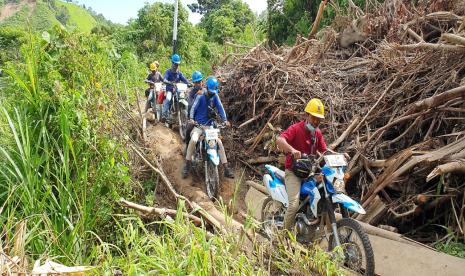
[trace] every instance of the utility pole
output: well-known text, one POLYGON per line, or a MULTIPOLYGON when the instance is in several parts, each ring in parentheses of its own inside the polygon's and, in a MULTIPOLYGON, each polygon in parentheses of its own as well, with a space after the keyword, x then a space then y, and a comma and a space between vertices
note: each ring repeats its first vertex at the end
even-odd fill
POLYGON ((174 18, 173 29, 173 54, 176 54, 177 47, 177 29, 178 11, 178 0, 175 0, 174 18))

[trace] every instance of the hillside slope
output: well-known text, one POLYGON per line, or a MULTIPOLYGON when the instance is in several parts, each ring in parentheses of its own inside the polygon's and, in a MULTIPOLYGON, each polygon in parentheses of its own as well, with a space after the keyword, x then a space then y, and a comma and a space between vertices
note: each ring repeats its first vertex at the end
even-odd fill
POLYGON ((98 25, 97 21, 94 18, 88 11, 81 7, 76 5, 76 4, 58 1, 56 1, 57 6, 65 7, 68 11, 70 16, 67 25, 69 27, 74 27, 84 32, 89 33, 94 27, 98 25))
POLYGON ((57 0, 22 0, 17 3, 6 3, 6 1, 0 2, 0 26, 11 26, 26 27, 28 22, 30 22, 33 29, 38 30, 46 30, 56 25, 65 25, 65 26, 73 29, 75 28, 83 32, 88 33, 98 24, 92 15, 85 9, 75 4, 62 2, 57 0))

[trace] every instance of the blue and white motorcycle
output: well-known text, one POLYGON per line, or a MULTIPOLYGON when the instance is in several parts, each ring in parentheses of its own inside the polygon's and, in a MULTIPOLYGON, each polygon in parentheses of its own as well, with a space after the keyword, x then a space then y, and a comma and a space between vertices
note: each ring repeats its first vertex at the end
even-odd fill
MULTIPOLYGON (((325 238, 328 243, 328 249, 331 250, 340 245, 343 251, 344 265, 351 269, 364 275, 374 275, 375 264, 373 250, 367 234, 356 220, 350 218, 348 211, 361 214, 367 213, 360 204, 345 194, 345 186, 344 173, 347 163, 343 154, 332 154, 313 159, 306 156, 293 162, 303 162, 309 165, 301 186, 299 209, 295 217, 295 227, 297 240, 305 245, 325 238), (335 208, 341 212, 343 219, 336 220, 335 208), (324 166, 319 165, 324 161, 324 166)), ((283 229, 284 215, 288 205, 288 197, 284 182, 285 172, 271 165, 265 165, 268 173, 264 175, 263 181, 269 193, 269 197, 265 201, 262 208, 263 231, 270 237, 274 228, 283 229)))
POLYGON ((218 198, 218 194, 220 189, 220 180, 218 171, 218 167, 220 163, 220 159, 218 151, 218 141, 220 138, 220 130, 226 126, 217 123, 216 120, 211 120, 211 126, 201 126, 197 124, 196 127, 202 127, 203 132, 198 141, 192 159, 192 166, 194 170, 200 174, 203 174, 205 181, 206 193, 211 200, 218 198))

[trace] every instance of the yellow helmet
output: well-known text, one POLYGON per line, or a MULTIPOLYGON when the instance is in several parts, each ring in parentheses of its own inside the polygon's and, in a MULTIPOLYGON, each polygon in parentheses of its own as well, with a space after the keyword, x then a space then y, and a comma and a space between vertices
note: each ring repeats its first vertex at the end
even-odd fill
POLYGON ((324 119, 325 118, 324 113, 324 106, 321 100, 316 98, 314 98, 310 100, 306 106, 305 111, 305 112, 310 114, 318 118, 324 119))
POLYGON ((150 70, 153 71, 157 69, 159 65, 160 64, 156 61, 150 64, 150 70))

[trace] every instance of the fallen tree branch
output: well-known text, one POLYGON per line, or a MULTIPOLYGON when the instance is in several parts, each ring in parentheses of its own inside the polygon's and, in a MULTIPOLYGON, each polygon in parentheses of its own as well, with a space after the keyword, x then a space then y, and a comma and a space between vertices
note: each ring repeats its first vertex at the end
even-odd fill
POLYGON ((274 162, 278 160, 278 158, 271 156, 261 156, 263 157, 259 157, 250 159, 249 158, 246 162, 252 165, 258 164, 269 163, 274 162))
POLYGON ((313 23, 312 29, 311 30, 308 36, 308 39, 311 39, 316 33, 320 24, 323 14, 325 7, 327 3, 327 0, 324 0, 320 3, 317 15, 313 23))
POLYGON ((439 50, 457 52, 465 52, 465 47, 456 45, 440 44, 422 42, 416 44, 398 45, 394 46, 395 49, 400 50, 407 51, 428 50, 439 50))
POLYGON ((456 88, 455 88, 439 94, 414 103, 412 107, 407 111, 405 115, 409 115, 418 111, 428 109, 435 107, 436 107, 453 99, 461 97, 461 98, 465 98, 465 86, 461 86, 456 88))
POLYGON ((256 183, 253 181, 246 181, 246 184, 251 187, 252 187, 261 192, 265 194, 266 195, 268 195, 268 192, 266 187, 257 183, 256 183))
MULTIPOLYGON (((148 217, 151 216, 159 216, 160 218, 164 218, 168 215, 173 217, 177 215, 177 210, 170 209, 166 208, 162 208, 150 207, 131 202, 121 198, 118 203, 123 207, 129 208, 137 211, 148 217)), ((193 222, 195 226, 200 226, 203 224, 201 219, 198 217, 187 213, 183 213, 184 216, 193 222)))
POLYGON ((248 151, 249 153, 252 152, 261 140, 262 139, 264 134, 265 134, 265 130, 269 127, 268 124, 279 114, 281 109, 277 109, 268 120, 266 124, 265 124, 260 132, 254 140, 254 142, 251 147, 250 147, 248 151))
POLYGON ((423 38, 415 32, 410 28, 406 26, 404 26, 407 33, 418 42, 424 42, 423 38))
POLYGON ((465 46, 465 37, 460 36, 453 34, 447 33, 445 33, 441 35, 441 40, 446 41, 450 43, 458 45, 465 46))
POLYGON ((390 84, 384 91, 381 95, 376 102, 365 115, 363 118, 354 129, 353 131, 354 131, 358 130, 371 114, 383 99, 389 91, 391 91, 392 88, 399 78, 395 77, 390 84))
POLYGON ((351 124, 348 127, 341 135, 338 139, 329 145, 329 148, 333 150, 335 150, 339 145, 341 143, 349 136, 351 135, 351 134, 354 130, 357 125, 358 127, 358 124, 360 119, 361 118, 357 117, 353 119, 351 124))
POLYGON ((458 161, 454 161, 437 166, 427 177, 426 180, 427 182, 431 181, 435 177, 449 173, 465 173, 465 160, 456 160, 458 161))

